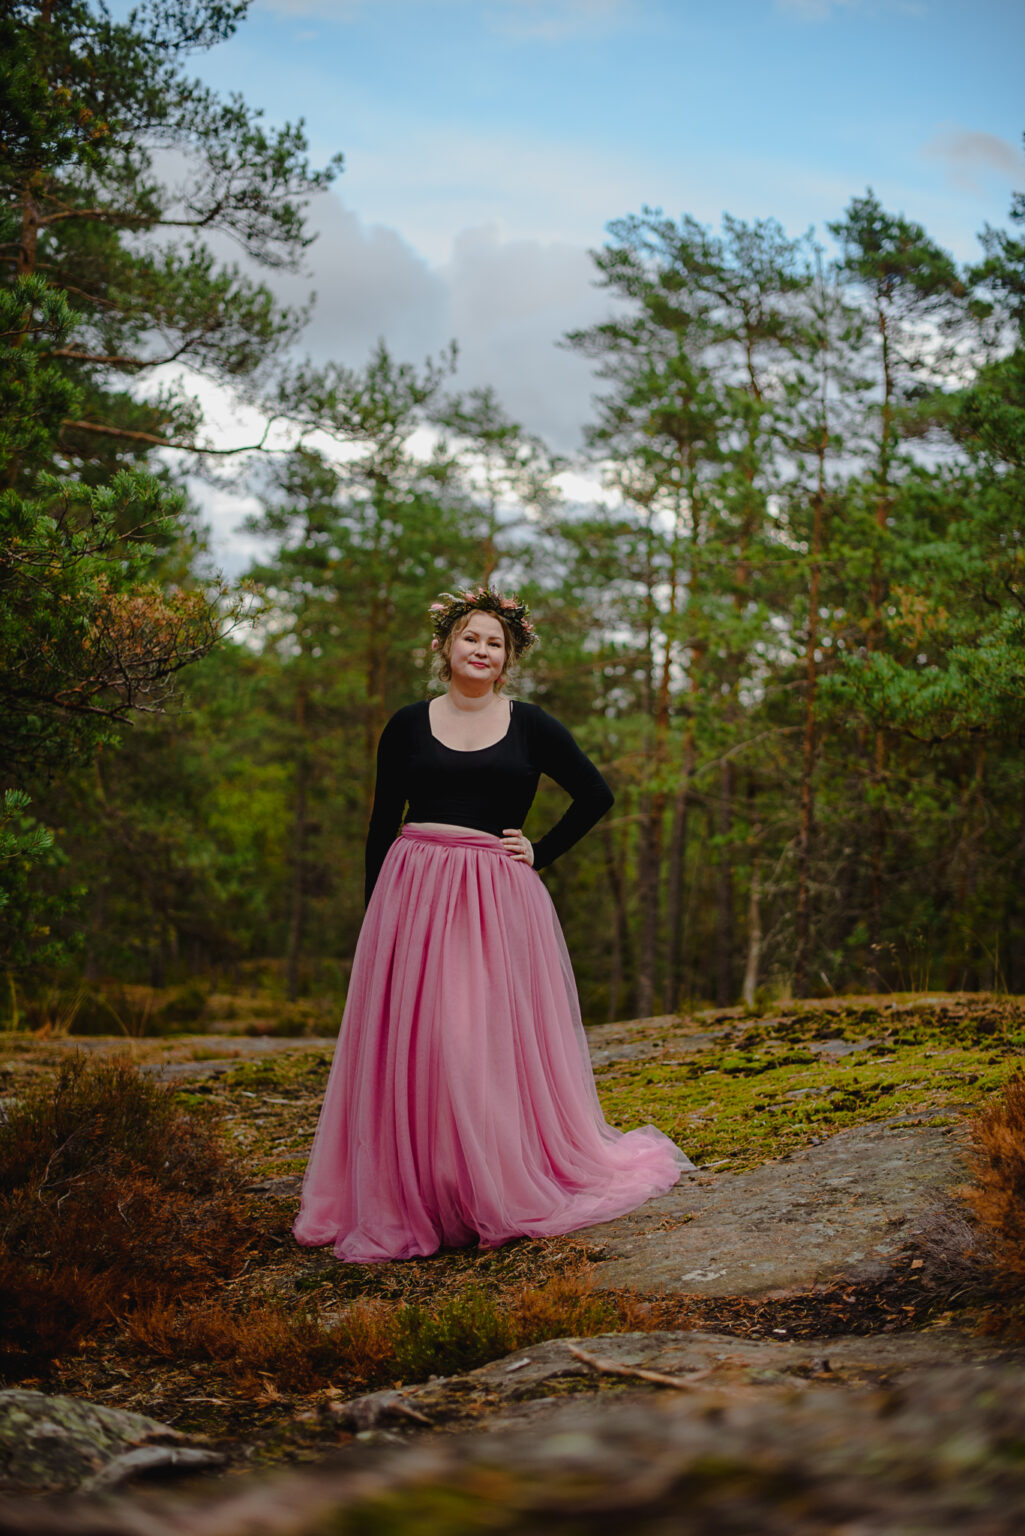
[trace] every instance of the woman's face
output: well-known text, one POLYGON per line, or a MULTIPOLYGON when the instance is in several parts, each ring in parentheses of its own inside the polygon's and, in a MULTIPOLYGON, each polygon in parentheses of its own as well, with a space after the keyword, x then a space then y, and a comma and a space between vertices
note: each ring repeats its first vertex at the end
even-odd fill
POLYGON ((453 637, 450 653, 450 663, 453 679, 464 685, 472 684, 477 692, 481 683, 491 686, 501 677, 506 660, 506 644, 503 626, 494 615, 481 612, 472 612, 463 628, 453 637))

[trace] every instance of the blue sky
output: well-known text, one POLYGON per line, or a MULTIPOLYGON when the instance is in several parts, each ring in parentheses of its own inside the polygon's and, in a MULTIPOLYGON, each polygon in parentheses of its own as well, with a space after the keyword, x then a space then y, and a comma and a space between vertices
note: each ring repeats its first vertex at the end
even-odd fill
POLYGON ((313 355, 358 364, 379 335, 401 356, 418 359, 456 337, 461 347, 460 383, 494 383, 511 414, 565 452, 577 445, 595 385, 585 361, 554 346, 566 329, 600 318, 608 302, 592 285, 588 249, 600 245, 607 221, 649 203, 717 225, 724 210, 745 220, 774 216, 794 235, 838 217, 850 198, 871 185, 887 207, 918 220, 962 261, 974 257, 982 223, 1005 223, 1013 189, 1025 190, 1024 0, 313 0, 256 0, 233 40, 193 60, 192 67, 215 89, 240 91, 273 122, 305 118, 315 162, 342 150, 346 171, 310 211, 319 236, 303 279, 271 278, 284 299, 300 300, 314 287, 319 299, 306 344, 313 355))
POLYGON ((794 231, 836 215, 849 197, 871 183, 886 203, 918 218, 959 256, 970 256, 978 224, 1004 218, 1025 123, 1025 6, 1018 0, 679 0, 258 0, 235 40, 200 61, 210 83, 241 89, 275 118, 305 115, 316 155, 342 149, 348 159, 339 194, 365 221, 392 226, 432 262, 445 259, 460 229, 494 221, 507 235, 596 243, 606 220, 648 202, 715 222, 724 209, 744 218, 773 214, 794 231))

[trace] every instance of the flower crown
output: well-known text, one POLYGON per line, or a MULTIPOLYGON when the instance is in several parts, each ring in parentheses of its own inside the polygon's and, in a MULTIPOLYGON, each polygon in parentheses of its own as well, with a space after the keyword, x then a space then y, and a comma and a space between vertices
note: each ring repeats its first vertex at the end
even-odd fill
POLYGON ((515 596, 509 596, 489 587, 479 586, 456 594, 441 593, 442 600, 431 603, 429 611, 434 634, 432 650, 438 650, 459 620, 473 611, 490 612, 501 618, 508 627, 512 637, 513 651, 517 659, 538 639, 526 605, 515 596))

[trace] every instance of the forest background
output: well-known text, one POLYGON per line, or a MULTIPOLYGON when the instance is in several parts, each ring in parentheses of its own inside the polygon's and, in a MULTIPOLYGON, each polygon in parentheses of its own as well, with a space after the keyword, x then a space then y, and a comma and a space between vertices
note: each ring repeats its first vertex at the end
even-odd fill
MULTIPOLYGON (((0 785, 0 943, 7 1021, 131 1031, 198 1021, 220 995, 259 991, 289 1028, 319 1028, 338 1012, 362 913, 362 854, 377 737, 390 712, 430 689, 427 606, 443 589, 488 580, 526 594, 542 638, 513 689, 564 719, 611 781, 617 805, 596 831, 545 875, 561 913, 589 1022, 782 995, 885 988, 1025 989, 1025 773, 1020 752, 1025 679, 1025 197, 1014 198, 1007 230, 984 229, 979 261, 960 265, 918 223, 857 192, 829 225, 829 244, 727 216, 719 229, 647 208, 613 220, 593 262, 609 315, 562 342, 592 362, 598 391, 587 450, 607 493, 585 504, 560 493, 566 462, 507 417, 494 390, 460 390, 451 352, 412 365, 379 346, 361 367, 300 361, 305 312, 282 308, 258 273, 300 270, 309 238, 304 206, 341 168, 312 165, 302 127, 269 128, 259 112, 190 78, 188 56, 233 36, 245 0, 171 0, 117 22, 84 0, 25 0, 0 16, 4 283, 0 295, 0 785), (234 587, 212 576, 200 515, 183 490, 185 473, 217 483, 227 461, 260 500, 253 526, 269 553, 234 587), (243 455, 222 446, 194 395, 149 381, 172 360, 217 384, 269 423, 264 442, 243 455), (225 234, 242 249, 242 265, 220 259, 225 234)), ((560 791, 545 785, 526 829, 536 832, 560 813, 560 791)))

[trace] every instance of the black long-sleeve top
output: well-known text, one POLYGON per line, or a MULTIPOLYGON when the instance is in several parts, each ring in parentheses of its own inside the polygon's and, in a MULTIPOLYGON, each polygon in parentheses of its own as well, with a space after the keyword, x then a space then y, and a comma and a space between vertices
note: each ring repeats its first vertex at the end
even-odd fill
POLYGON ((366 900, 370 897, 386 855, 404 818, 411 822, 432 822, 469 827, 500 836, 505 828, 521 827, 534 799, 541 772, 546 773, 571 795, 572 802, 561 819, 533 846, 535 870, 550 864, 583 836, 613 804, 613 793, 597 768, 582 751, 568 730, 538 705, 512 701, 507 735, 488 747, 467 751, 446 747, 430 730, 428 701, 401 707, 386 724, 378 746, 375 796, 366 846, 366 900))

